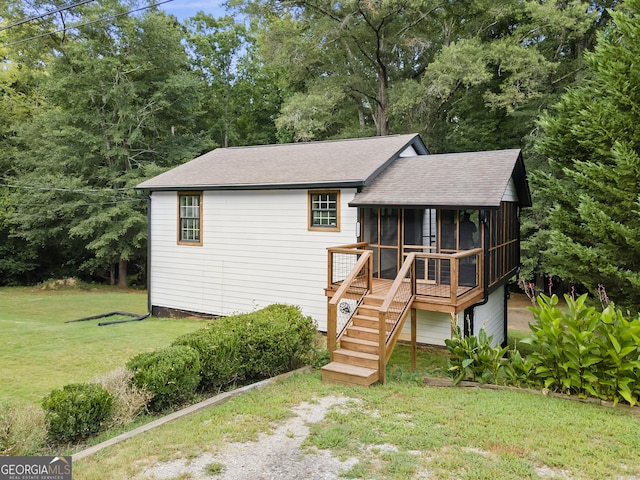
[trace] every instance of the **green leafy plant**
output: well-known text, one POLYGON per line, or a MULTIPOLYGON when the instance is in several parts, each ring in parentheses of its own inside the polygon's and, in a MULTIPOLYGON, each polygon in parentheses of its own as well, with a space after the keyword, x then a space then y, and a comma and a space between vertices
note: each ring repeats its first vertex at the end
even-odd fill
POLYGON ((537 348, 527 357, 536 364, 535 373, 545 387, 557 391, 576 394, 580 396, 595 395, 594 384, 597 380, 592 367, 601 361, 599 350, 595 337, 600 315, 594 308, 586 306, 587 295, 585 294, 575 299, 565 294, 567 309, 559 309, 558 304, 558 297, 541 294, 537 299, 538 307, 531 307, 536 323, 531 325, 532 335, 522 340, 521 343, 530 344, 537 348))
POLYGON ((508 359, 503 364, 503 371, 506 384, 519 387, 528 387, 537 386, 539 383, 535 374, 535 364, 531 359, 522 356, 519 350, 515 349, 509 351, 508 359))
POLYGON ((463 336, 459 327, 456 325, 451 339, 446 339, 445 344, 450 353, 448 372, 456 384, 463 380, 470 380, 482 383, 499 383, 499 379, 504 368, 502 359, 508 351, 508 347, 492 346, 493 336, 487 336, 485 329, 480 330, 478 336, 463 336))
POLYGON ((532 309, 536 323, 531 325, 532 335, 520 341, 536 348, 526 359, 535 365, 535 375, 546 388, 584 397, 591 396, 613 401, 616 405, 621 399, 634 406, 640 397, 640 318, 628 319, 621 310, 610 304, 601 312, 586 305, 587 295, 585 294, 575 299, 565 294, 566 309, 558 308, 558 297, 541 295, 537 299, 538 307, 532 309))
POLYGON ((149 404, 150 409, 158 411, 190 398, 194 393, 200 382, 200 374, 201 366, 198 352, 189 347, 176 345, 152 352, 148 352, 137 355, 128 361, 127 366, 133 373, 132 382, 139 388, 148 390, 153 396, 149 404))
POLYGON ((640 318, 629 320, 624 316, 621 310, 617 309, 612 304, 604 309, 600 317, 599 332, 596 342, 601 353, 601 362, 597 365, 595 389, 595 393, 602 398, 611 399, 616 405, 622 398, 631 405, 635 405, 640 397, 640 318))
POLYGON ((85 438, 102 430, 108 423, 111 416, 113 401, 112 397, 101 385, 90 383, 68 384, 61 389, 55 389, 41 402, 45 413, 48 434, 51 439, 58 442, 70 442, 85 438))

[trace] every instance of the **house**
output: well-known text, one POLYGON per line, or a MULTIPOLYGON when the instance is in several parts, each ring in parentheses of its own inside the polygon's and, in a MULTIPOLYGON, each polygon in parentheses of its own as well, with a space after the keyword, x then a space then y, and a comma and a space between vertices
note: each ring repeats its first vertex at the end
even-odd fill
POLYGON ((519 209, 532 206, 521 151, 515 150, 430 155, 418 134, 332 141, 216 149, 137 186, 149 194, 149 302, 152 313, 159 316, 186 313, 225 315, 249 311, 277 302, 299 305, 304 313, 316 319, 320 331, 327 332, 327 342, 333 361, 323 369, 323 377, 330 381, 364 384, 385 381, 385 366, 398 339, 417 343, 443 345, 456 322, 468 336, 484 328, 497 344, 506 342, 506 285, 519 267, 519 209))

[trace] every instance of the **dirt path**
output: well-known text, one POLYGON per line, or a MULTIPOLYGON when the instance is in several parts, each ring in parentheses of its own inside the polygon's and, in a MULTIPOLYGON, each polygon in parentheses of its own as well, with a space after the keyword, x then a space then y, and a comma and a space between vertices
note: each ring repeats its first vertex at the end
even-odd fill
POLYGON ((355 400, 344 397, 324 397, 313 403, 304 402, 291 409, 294 416, 275 429, 272 434, 262 434, 256 442, 234 443, 228 444, 217 452, 207 453, 195 458, 177 460, 156 465, 144 471, 138 479, 166 480, 180 478, 187 478, 195 480, 209 479, 224 480, 280 480, 332 480, 340 478, 339 473, 351 468, 359 461, 354 457, 343 462, 332 456, 329 450, 306 450, 301 445, 310 433, 309 424, 320 422, 331 408, 339 408, 355 400), (215 474, 209 471, 214 465, 220 467, 220 473, 215 474))
POLYGON ((512 293, 508 301, 508 328, 515 330, 530 331, 529 324, 534 322, 533 313, 527 308, 532 306, 532 302, 526 295, 518 293, 512 293))

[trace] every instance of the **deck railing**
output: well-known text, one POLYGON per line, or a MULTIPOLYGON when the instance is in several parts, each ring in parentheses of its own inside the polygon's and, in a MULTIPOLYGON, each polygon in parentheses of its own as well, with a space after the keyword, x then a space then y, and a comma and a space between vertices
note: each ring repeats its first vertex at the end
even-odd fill
POLYGON ((476 249, 449 253, 425 253, 413 252, 416 256, 415 262, 416 278, 415 294, 419 297, 431 297, 449 299, 452 305, 457 304, 457 298, 473 290, 483 287, 483 251, 480 247, 476 249))
POLYGON ((328 286, 341 284, 344 280, 354 268, 361 255, 367 251, 368 243, 364 242, 360 242, 354 244, 344 245, 328 248, 328 286))
POLYGON ((379 311, 379 381, 385 384, 386 376, 386 365, 396 344, 414 299, 416 291, 416 253, 410 253, 405 260, 382 304, 379 311))
POLYGON ((339 285, 339 287, 329 302, 327 320, 327 347, 331 355, 336 348, 337 342, 351 322, 352 318, 363 299, 372 289, 372 251, 359 249, 367 244, 356 244, 338 247, 328 248, 329 260, 329 286, 339 285))

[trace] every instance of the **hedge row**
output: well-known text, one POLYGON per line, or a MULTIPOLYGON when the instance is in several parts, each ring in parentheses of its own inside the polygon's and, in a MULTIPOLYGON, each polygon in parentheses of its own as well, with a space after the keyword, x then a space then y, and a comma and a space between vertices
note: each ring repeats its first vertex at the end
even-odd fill
MULTIPOLYGON (((204 391, 217 391, 235 383, 267 378, 311 363, 316 326, 311 318, 302 314, 298 307, 276 304, 252 313, 222 318, 193 333, 179 337, 170 347, 136 355, 127 362, 132 388, 138 403, 141 392, 148 401, 147 408, 152 411, 160 411, 192 399, 197 389, 204 391)), ((72 442, 88 437, 111 425, 114 409, 114 401, 120 401, 121 394, 113 395, 98 383, 70 384, 61 389, 52 391, 43 401, 48 437, 57 442, 72 442)))
POLYGON ((202 368, 200 387, 204 390, 216 390, 237 382, 267 378, 308 364, 311 360, 313 341, 316 330, 316 326, 311 318, 302 314, 298 307, 276 304, 252 313, 232 316, 215 322, 202 329, 178 338, 173 344, 191 347, 199 353, 202 368))

